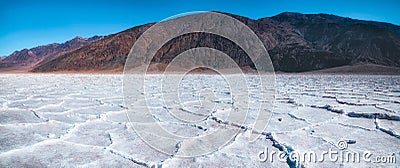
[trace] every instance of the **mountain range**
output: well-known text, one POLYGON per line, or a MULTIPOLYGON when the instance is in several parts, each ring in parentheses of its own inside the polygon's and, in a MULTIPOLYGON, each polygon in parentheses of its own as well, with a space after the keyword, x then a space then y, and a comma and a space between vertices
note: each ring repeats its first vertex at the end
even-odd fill
MULTIPOLYGON (((377 65, 383 68, 388 66, 390 70, 400 74, 400 27, 389 23, 359 20, 326 14, 306 14, 285 12, 275 16, 262 18, 256 20, 232 14, 224 13, 237 19, 251 28, 260 39, 268 51, 276 71, 289 72, 304 72, 344 66, 377 65)), ((96 36, 89 38, 78 37, 61 44, 56 43, 15 52, 4 58, 0 59, 0 71, 59 72, 73 71, 83 72, 104 71, 121 72, 129 52, 135 42, 153 23, 149 23, 131 28, 118 33, 105 36, 96 36)), ((241 67, 253 68, 253 63, 248 60, 243 50, 231 41, 218 35, 203 33, 190 33, 175 38, 164 45, 155 55, 153 62, 163 64, 167 64, 178 54, 195 47, 208 47, 217 49, 232 57, 241 67)))
POLYGON ((12 54, 6 57, 1 57, 0 62, 0 71, 29 71, 36 67, 40 65, 40 63, 44 63, 66 53, 72 52, 79 48, 92 43, 103 38, 103 36, 96 36, 89 38, 83 38, 78 36, 70 40, 60 44, 56 43, 40 46, 29 49, 25 49, 18 51, 13 52, 12 54))

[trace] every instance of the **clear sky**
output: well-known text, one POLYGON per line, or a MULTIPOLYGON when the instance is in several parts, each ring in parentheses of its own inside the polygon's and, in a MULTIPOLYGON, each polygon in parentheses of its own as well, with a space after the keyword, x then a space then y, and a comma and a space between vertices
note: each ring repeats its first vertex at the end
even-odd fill
POLYGON ((185 12, 198 11, 219 11, 232 13, 248 17, 255 19, 275 15, 285 11, 305 13, 325 13, 359 19, 387 22, 400 25, 400 0, 394 0, 312 0, 308 1, 304 0, 191 0, 183 0, 179 1, 175 0, 158 1, 146 0, 135 1, 123 0, 110 0, 106 1, 102 0, 91 1, 79 0, 69 0, 61 2, 55 0, 49 1, 33 0, 29 1, 21 0, 0 0, 0 56, 10 55, 13 51, 51 43, 61 43, 77 36, 88 37, 96 35, 106 35, 118 32, 140 24, 159 21, 171 16, 185 12))

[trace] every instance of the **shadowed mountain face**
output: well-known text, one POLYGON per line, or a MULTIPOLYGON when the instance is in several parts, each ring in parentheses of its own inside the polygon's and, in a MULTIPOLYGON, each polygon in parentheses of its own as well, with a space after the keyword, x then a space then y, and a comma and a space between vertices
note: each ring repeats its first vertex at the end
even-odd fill
MULTIPOLYGON (((276 16, 255 20, 235 15, 229 14, 249 26, 260 38, 270 55, 276 71, 293 72, 299 72, 323 69, 334 67, 364 63, 378 64, 387 66, 400 67, 400 27, 393 24, 368 21, 364 21, 324 14, 283 13, 276 16)), ((132 46, 142 33, 153 24, 147 24, 132 28, 116 34, 111 35, 68 52, 49 51, 45 50, 39 53, 59 53, 51 59, 43 59, 31 70, 35 72, 70 71, 90 71, 107 70, 122 71, 127 56, 132 46)), ((157 63, 168 63, 178 54, 195 47, 208 47, 217 49, 229 55, 242 67, 254 67, 253 63, 247 59, 246 53, 231 41, 221 37, 204 33, 190 33, 176 38, 165 44, 157 53, 153 61, 157 63)), ((37 52, 32 49, 19 51, 19 57, 11 55, 4 60, 26 60, 39 57, 37 52)))
POLYGON ((265 24, 277 22, 293 33, 278 33, 278 38, 285 38, 288 40, 280 40, 280 45, 269 49, 271 56, 272 56, 277 69, 284 71, 303 71, 328 68, 343 65, 350 65, 360 63, 369 63, 400 67, 400 45, 399 26, 391 25, 384 23, 362 21, 330 15, 323 14, 315 15, 304 15, 296 13, 284 13, 273 17, 258 20, 265 24))

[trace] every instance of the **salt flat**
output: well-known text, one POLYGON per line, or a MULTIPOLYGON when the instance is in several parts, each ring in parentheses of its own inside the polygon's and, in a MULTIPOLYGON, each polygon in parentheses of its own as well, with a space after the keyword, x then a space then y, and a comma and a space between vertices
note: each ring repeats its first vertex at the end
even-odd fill
MULTIPOLYGON (((244 106, 242 99, 231 97, 245 92, 246 88, 231 94, 230 88, 224 84, 224 79, 217 76, 194 75, 182 80, 178 99, 164 92, 157 84, 157 74, 146 83, 147 89, 137 85, 137 90, 142 96, 132 98, 129 105, 124 103, 123 82, 123 75, 43 74, 1 74, 0 82, 0 167, 149 167, 153 166, 170 167, 266 167, 315 167, 400 167, 400 76, 347 76, 277 75, 276 82, 274 108, 270 117, 267 129, 261 132, 259 138, 253 142, 249 142, 248 137, 251 133, 252 125, 257 117, 253 105, 262 100, 257 93, 249 95, 249 113, 243 123, 236 122, 234 118, 229 118, 229 110, 244 106), (180 141, 179 145, 172 146, 174 154, 164 154, 147 145, 134 130, 131 123, 142 123, 155 118, 164 129, 176 135, 195 138, 219 129, 228 133, 232 130, 238 130, 237 134, 222 146, 206 155, 194 157, 178 157, 194 149, 202 149, 194 147, 198 141, 180 141), (395 156, 396 163, 375 163, 363 161, 359 163, 332 161, 326 160, 320 163, 287 160, 261 162, 258 154, 266 148, 270 151, 287 153, 294 151, 300 153, 311 151, 318 153, 329 150, 357 152, 363 154, 366 150, 372 153, 372 161, 377 156, 395 156), (126 112, 129 108, 142 109, 152 108, 153 115, 141 118, 129 117, 126 112), (184 123, 175 117, 189 117, 187 119, 198 119, 197 123, 184 123), (344 150, 337 144, 341 141, 349 142, 344 150), (215 108, 207 109, 202 108, 205 102, 215 106, 215 108), (169 115, 168 111, 174 111, 178 116, 169 115)), ((252 77, 248 77, 250 83, 257 84, 252 77)), ((169 145, 166 141, 162 146, 168 150, 169 145)), ((158 130, 147 130, 155 135, 158 130)))

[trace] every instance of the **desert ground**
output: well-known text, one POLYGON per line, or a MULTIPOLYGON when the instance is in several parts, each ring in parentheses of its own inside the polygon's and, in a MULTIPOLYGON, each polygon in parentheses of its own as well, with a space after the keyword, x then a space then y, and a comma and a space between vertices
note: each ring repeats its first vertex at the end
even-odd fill
MULTIPOLYGON (((194 74, 182 80, 181 84, 183 89, 178 91, 180 100, 173 99, 156 84, 160 76, 153 74, 154 80, 150 80, 146 83, 147 90, 142 86, 137 86, 137 92, 141 95, 131 100, 132 104, 127 105, 124 101, 123 82, 124 78, 122 74, 0 74, 0 167, 179 167, 363 167, 400 167, 400 76, 358 75, 348 75, 282 74, 276 75, 273 106, 267 128, 258 132, 259 136, 254 142, 250 142, 248 137, 252 132, 252 125, 258 116, 251 104, 263 101, 258 95, 244 93, 250 87, 243 86, 243 90, 230 91, 223 78, 213 75, 194 74), (134 131, 131 122, 139 122, 143 119, 129 116, 129 110, 131 108, 151 108, 154 113, 150 116, 160 122, 164 129, 178 135, 195 138, 217 130, 237 130, 237 134, 223 145, 208 154, 194 157, 179 157, 189 149, 197 149, 195 143, 179 142, 173 154, 162 153, 150 146, 134 131), (356 152, 362 155, 367 151, 372 155, 369 162, 362 159, 357 163, 340 160, 331 161, 327 158, 321 162, 294 161, 287 158, 262 161, 260 153, 266 150, 287 155, 294 151, 301 153, 312 151, 318 154, 318 160, 322 152, 332 150, 343 152, 356 152), (229 120, 229 111, 233 109, 247 108, 246 103, 239 99, 230 99, 238 94, 249 95, 249 113, 242 124, 229 120), (200 109, 205 111, 198 116, 204 117, 197 124, 185 123, 168 114, 168 110, 191 113, 200 109), (394 157, 397 163, 376 163, 376 156, 394 157), (201 107, 202 103, 212 103, 216 108, 206 109, 201 107), (163 100, 171 105, 164 109, 163 100), (198 92, 208 88, 208 93, 198 92), (339 142, 345 142, 345 148, 339 142)), ((254 82, 253 76, 246 76, 250 83, 254 82)), ((157 134, 156 130, 150 130, 150 134, 157 134)))

